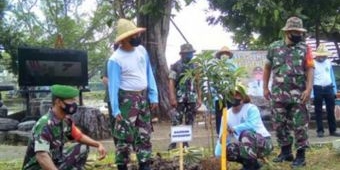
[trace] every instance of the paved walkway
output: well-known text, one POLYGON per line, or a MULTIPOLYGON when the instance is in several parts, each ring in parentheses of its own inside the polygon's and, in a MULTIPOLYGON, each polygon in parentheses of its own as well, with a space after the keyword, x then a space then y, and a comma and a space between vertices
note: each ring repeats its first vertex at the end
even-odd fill
MULTIPOLYGON (((157 123, 153 125, 155 130, 152 135, 153 151, 166 151, 168 146, 170 142, 169 134, 170 128, 170 123, 157 123)), ((190 146, 205 147, 211 146, 210 129, 206 129, 205 125, 200 123, 201 124, 195 124, 193 129, 193 133, 194 137, 192 142, 190 142, 190 146)), ((16 146, 0 145, 0 161, 22 160, 25 154, 26 146, 16 146)), ((316 135, 315 129, 311 129, 309 132, 309 139, 311 144, 318 144, 327 143, 331 142, 340 138, 328 136, 327 132, 325 133, 325 137, 319 139, 316 135)), ((113 140, 109 139, 101 140, 109 151, 113 151, 114 147, 113 146, 113 140)), ((276 140, 274 132, 271 132, 274 140, 273 140, 276 146, 276 140)), ((214 139, 216 143, 216 134, 214 139)), ((215 133, 215 129, 213 132, 215 133)))

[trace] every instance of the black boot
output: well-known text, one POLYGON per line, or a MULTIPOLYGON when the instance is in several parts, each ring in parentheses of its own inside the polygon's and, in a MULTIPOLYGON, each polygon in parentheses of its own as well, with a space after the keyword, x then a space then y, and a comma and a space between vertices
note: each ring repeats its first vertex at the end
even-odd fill
POLYGON ((297 151, 295 160, 292 162, 291 166, 294 168, 302 167, 306 165, 305 158, 305 149, 298 149, 297 151))
POLYGON ((139 170, 151 170, 149 162, 142 162, 140 163, 139 164, 139 170))
POLYGON ((168 147, 168 151, 174 149, 176 149, 176 143, 171 143, 168 147))
POLYGON ((118 165, 117 168, 118 166, 118 170, 128 170, 127 165, 118 165))
POLYGON ((259 170, 261 168, 261 164, 256 160, 258 159, 244 159, 242 163, 243 167, 241 170, 259 170))
POLYGON ((183 148, 189 148, 189 146, 188 142, 183 142, 183 148))
POLYGON ((281 152, 277 157, 273 159, 273 162, 279 162, 288 161, 292 161, 294 160, 294 156, 293 156, 291 147, 293 146, 290 145, 285 146, 281 147, 281 152))

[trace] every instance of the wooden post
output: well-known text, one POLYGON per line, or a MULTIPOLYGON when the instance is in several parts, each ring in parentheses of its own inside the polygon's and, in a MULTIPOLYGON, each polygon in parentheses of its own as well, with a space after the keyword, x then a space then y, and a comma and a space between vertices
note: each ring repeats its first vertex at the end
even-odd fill
POLYGON ((221 170, 225 170, 229 169, 227 167, 228 162, 227 161, 227 151, 226 146, 228 134, 227 117, 227 108, 223 108, 222 121, 222 125, 221 123, 222 128, 222 132, 221 151, 221 170))
POLYGON ((179 149, 180 154, 179 161, 179 168, 180 170, 184 170, 183 161, 184 157, 183 156, 183 142, 180 142, 179 145, 180 151, 179 149))

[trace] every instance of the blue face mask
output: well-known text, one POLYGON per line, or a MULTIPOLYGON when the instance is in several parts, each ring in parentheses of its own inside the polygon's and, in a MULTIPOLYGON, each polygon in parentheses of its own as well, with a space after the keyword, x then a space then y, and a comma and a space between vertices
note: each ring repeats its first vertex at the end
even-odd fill
POLYGON ((182 58, 184 62, 189 62, 193 57, 193 53, 182 53, 181 56, 182 54, 182 58))

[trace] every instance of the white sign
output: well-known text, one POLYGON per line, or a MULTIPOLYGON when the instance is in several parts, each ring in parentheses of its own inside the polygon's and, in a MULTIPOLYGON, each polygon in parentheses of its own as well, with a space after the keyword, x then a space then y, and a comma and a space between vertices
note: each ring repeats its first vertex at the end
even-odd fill
POLYGON ((184 142, 191 141, 192 139, 192 126, 186 125, 187 126, 182 125, 180 126, 172 126, 171 129, 171 142, 173 143, 180 142, 184 142))

